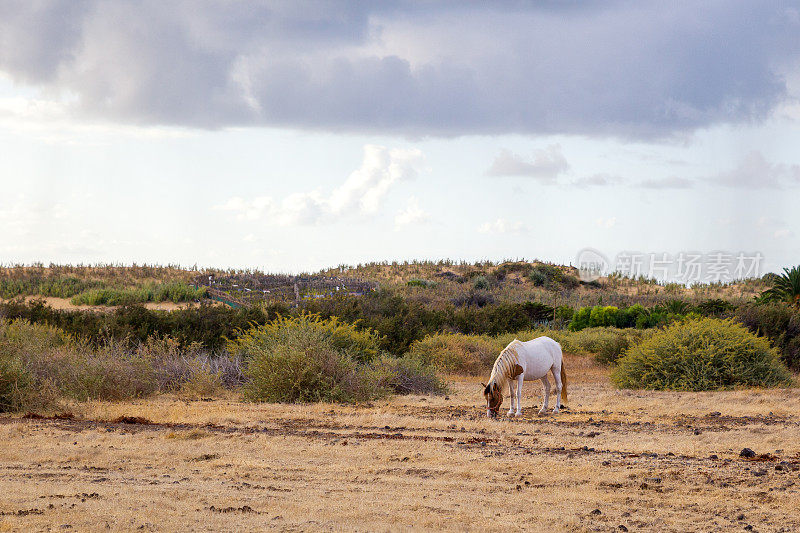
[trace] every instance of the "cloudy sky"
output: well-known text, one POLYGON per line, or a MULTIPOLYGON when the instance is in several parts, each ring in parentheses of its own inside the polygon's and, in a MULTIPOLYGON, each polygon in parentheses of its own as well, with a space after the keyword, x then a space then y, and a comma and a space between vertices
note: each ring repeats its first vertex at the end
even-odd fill
POLYGON ((623 250, 660 253, 762 252, 767 270, 800 263, 800 1, 617 2, 340 2, 5 0, 0 11, 0 263, 156 262, 293 272, 372 260, 426 258, 478 259, 535 258, 570 263, 581 248, 592 247, 611 257, 623 250))

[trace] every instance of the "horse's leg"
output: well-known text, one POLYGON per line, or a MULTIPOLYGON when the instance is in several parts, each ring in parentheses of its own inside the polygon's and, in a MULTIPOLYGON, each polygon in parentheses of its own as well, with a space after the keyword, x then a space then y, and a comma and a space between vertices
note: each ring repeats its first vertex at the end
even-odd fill
POLYGON ((522 416, 521 402, 522 390, 524 378, 524 374, 520 374, 520 375, 517 379, 517 383, 516 390, 517 388, 516 411, 516 416, 522 416))
POLYGON ((550 385, 546 373, 541 379, 543 386, 543 404, 541 408, 538 413, 540 415, 545 414, 549 406, 549 401, 550 385))
POLYGON ((512 379, 510 380, 509 381, 509 390, 510 406, 509 410, 507 414, 508 416, 512 416, 514 413, 514 405, 515 397, 514 384, 514 380, 512 379))
POLYGON ((555 400, 556 404, 553 410, 553 413, 557 413, 560 411, 561 403, 561 399, 562 383, 560 373, 560 367, 552 366, 552 372, 554 377, 555 383, 555 400))

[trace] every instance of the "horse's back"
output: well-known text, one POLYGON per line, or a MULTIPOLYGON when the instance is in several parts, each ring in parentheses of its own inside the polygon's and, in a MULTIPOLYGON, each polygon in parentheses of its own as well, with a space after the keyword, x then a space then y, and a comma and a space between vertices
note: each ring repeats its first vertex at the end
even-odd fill
POLYGON ((550 354, 555 358, 561 359, 562 353, 562 349, 560 344, 552 338, 545 336, 541 336, 526 342, 522 342, 522 345, 534 352, 544 351, 550 354))
POLYGON ((538 379, 553 367, 561 367, 562 352, 560 344, 545 335, 525 342, 519 341, 526 355, 526 379, 538 379))

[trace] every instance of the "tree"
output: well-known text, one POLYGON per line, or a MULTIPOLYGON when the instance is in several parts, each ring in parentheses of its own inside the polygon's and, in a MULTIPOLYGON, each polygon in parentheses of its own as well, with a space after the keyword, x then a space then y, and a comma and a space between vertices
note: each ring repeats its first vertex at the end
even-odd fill
POLYGON ((784 274, 775 277, 773 286, 762 293, 763 299, 769 301, 777 301, 784 302, 793 307, 800 309, 800 266, 796 266, 792 269, 784 268, 784 274))

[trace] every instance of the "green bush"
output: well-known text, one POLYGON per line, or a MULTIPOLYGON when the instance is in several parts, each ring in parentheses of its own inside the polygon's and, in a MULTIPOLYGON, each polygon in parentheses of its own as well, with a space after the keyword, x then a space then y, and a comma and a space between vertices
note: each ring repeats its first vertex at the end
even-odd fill
POLYGON ((489 337, 476 335, 454 334, 433 334, 415 342, 411 347, 407 355, 417 359, 435 368, 441 372, 451 374, 482 375, 491 367, 503 347, 489 337))
POLYGON ((574 315, 575 311, 572 307, 568 306, 558 306, 554 311, 554 320, 559 322, 565 325, 569 323, 572 319, 574 315))
POLYGON ((590 307, 584 307, 575 312, 568 326, 570 330, 577 331, 591 327, 607 327, 647 329, 660 326, 681 318, 691 309, 685 302, 678 300, 673 300, 665 305, 648 309, 639 304, 620 309, 615 306, 604 306, 598 305, 590 307))
POLYGON ((534 268, 529 273, 528 277, 534 286, 541 287, 548 286, 550 281, 547 274, 538 269, 534 268))
POLYGON ((479 276, 474 279, 473 286, 474 290, 486 290, 490 288, 491 284, 490 280, 485 276, 479 276))
POLYGON ((739 386, 758 386, 765 387, 787 385, 791 383, 791 375, 779 359, 777 351, 769 345, 769 341, 755 336, 735 321, 710 318, 699 318, 676 323, 654 334, 648 339, 629 349, 621 359, 612 374, 612 381, 620 388, 639 388, 663 390, 707 390, 724 389, 739 386))
POLYGON ((534 286, 540 286, 546 288, 560 287, 568 289, 574 289, 580 285, 580 281, 574 276, 569 274, 565 274, 561 269, 553 265, 545 264, 538 264, 530 268, 527 276, 534 286))
POLYGON ((733 316, 755 334, 766 337, 780 351, 782 360, 792 369, 800 370, 800 311, 781 303, 767 303, 765 304, 752 304, 741 306, 736 309, 733 316))

